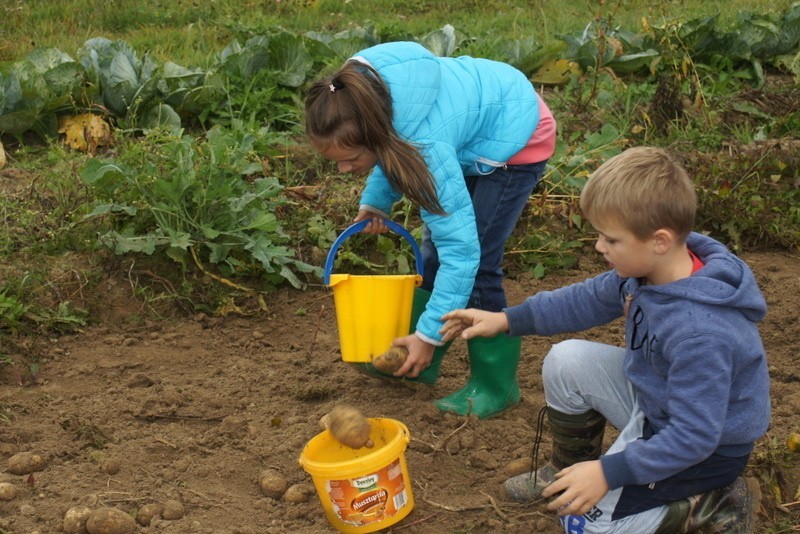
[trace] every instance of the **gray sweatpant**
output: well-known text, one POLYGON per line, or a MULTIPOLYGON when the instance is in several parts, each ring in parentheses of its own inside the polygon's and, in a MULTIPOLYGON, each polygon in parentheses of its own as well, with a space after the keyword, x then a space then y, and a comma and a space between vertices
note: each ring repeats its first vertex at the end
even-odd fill
MULTIPOLYGON (((642 436, 644 416, 638 406, 636 396, 623 370, 624 349, 599 343, 582 340, 568 340, 552 346, 543 363, 543 378, 546 401, 549 407, 566 414, 581 414, 592 408, 600 413, 621 433, 607 452, 611 453, 624 450, 627 444, 642 436)), ((611 517, 623 488, 609 491, 587 514, 579 516, 568 515, 559 518, 567 534, 649 534, 656 530, 667 512, 668 506, 662 506, 614 521, 611 517)))

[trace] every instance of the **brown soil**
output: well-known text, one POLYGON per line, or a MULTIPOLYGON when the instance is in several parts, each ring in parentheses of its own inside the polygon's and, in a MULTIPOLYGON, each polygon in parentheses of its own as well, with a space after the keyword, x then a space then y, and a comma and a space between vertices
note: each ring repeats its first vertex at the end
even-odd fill
MULTIPOLYGON (((297 462, 304 445, 320 431, 318 419, 340 401, 354 405, 369 417, 389 417, 406 423, 413 437, 405 453, 416 504, 413 512, 390 531, 414 533, 473 532, 559 532, 555 518, 540 502, 519 505, 503 501, 498 490, 510 461, 531 456, 536 414, 543 401, 540 373, 541 360, 555 338, 525 338, 519 377, 524 401, 497 417, 481 421, 439 413, 430 402, 461 387, 468 375, 464 342, 455 343, 443 365, 441 380, 432 388, 368 379, 340 359, 332 295, 320 286, 303 292, 284 290, 270 296, 268 317, 229 316, 164 322, 135 320, 142 307, 126 295, 126 273, 107 284, 107 321, 76 335, 34 340, 15 349, 42 355, 37 373, 12 365, 0 365, 0 482, 12 483, 17 497, 0 503, 0 532, 20 534, 60 532, 65 511, 74 506, 115 507, 134 515, 142 505, 176 500, 183 505, 182 518, 156 521, 137 532, 192 533, 314 533, 331 531, 316 493, 300 504, 264 496, 257 483, 262 469, 275 468, 289 484, 311 484, 312 479, 297 462), (45 456, 46 464, 32 475, 12 475, 6 467, 9 457, 26 450, 45 456)), ((761 328, 770 363, 774 414, 769 434, 758 443, 749 471, 760 480, 763 494, 758 533, 800 525, 799 497, 800 455, 788 452, 786 438, 800 429, 800 366, 798 300, 800 293, 800 263, 796 255, 778 252, 744 254, 754 269, 771 309, 761 328)), ((527 295, 578 280, 603 268, 595 259, 583 259, 581 272, 507 281, 510 303, 518 303, 527 295)), ((622 328, 615 325, 585 333, 591 338, 619 344, 622 328)), ((547 436, 541 454, 550 450, 547 436)))

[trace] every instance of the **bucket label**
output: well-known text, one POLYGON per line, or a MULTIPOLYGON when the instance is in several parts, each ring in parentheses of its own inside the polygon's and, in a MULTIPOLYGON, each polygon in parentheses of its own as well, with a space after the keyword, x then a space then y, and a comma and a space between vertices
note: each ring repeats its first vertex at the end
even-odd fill
POLYGON ((362 526, 386 520, 396 515, 408 502, 406 484, 398 458, 394 462, 374 473, 352 479, 340 480, 328 480, 326 484, 333 511, 342 522, 354 526, 362 526))

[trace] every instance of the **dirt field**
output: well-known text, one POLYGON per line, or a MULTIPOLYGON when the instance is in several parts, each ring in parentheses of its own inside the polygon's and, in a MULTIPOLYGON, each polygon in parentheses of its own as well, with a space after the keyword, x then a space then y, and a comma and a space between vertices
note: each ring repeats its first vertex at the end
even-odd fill
MULTIPOLYGON (((331 292, 319 286, 304 292, 284 290, 270 297, 267 319, 232 314, 224 318, 197 317, 177 322, 141 321, 139 304, 131 299, 124 273, 103 283, 106 294, 105 322, 76 335, 33 340, 19 347, 42 356, 36 376, 12 366, 0 366, 0 483, 12 483, 17 496, 0 504, 0 532, 22 534, 60 532, 65 511, 76 506, 115 507, 134 516, 143 505, 168 503, 175 519, 159 519, 135 532, 192 533, 315 533, 331 531, 316 493, 296 504, 264 496, 257 486, 261 470, 276 469, 289 484, 311 485, 312 479, 297 462, 304 445, 320 431, 317 420, 339 401, 355 405, 370 417, 389 417, 407 424, 413 439, 405 453, 416 504, 410 516, 391 528, 391 532, 422 533, 488 532, 559 532, 555 518, 539 503, 520 505, 502 501, 498 490, 510 461, 531 456, 536 414, 543 401, 540 371, 543 356, 555 338, 525 338, 519 377, 524 401, 496 418, 480 421, 439 413, 430 402, 461 387, 468 375, 464 342, 456 342, 445 360, 440 381, 433 388, 384 383, 365 377, 341 361, 331 292), (22 451, 41 455, 46 463, 32 474, 12 475, 7 466, 9 458, 22 451)), ((800 260, 785 253, 746 253, 770 306, 761 330, 767 348, 772 380, 773 418, 768 436, 760 441, 749 471, 760 478, 764 494, 757 532, 794 531, 799 523, 800 455, 787 452, 786 436, 800 430, 800 320, 800 260)), ((583 278, 604 268, 595 258, 583 259, 580 273, 507 281, 510 303, 520 302, 526 295, 583 278)), ((618 344, 623 331, 618 324, 583 335, 618 344)), ((542 455, 549 453, 549 437, 542 446, 542 455)))

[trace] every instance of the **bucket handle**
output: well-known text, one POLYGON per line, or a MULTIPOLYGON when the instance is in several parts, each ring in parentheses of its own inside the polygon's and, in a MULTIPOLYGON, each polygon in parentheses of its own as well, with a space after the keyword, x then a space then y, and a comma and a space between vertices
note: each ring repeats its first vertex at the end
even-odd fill
MULTIPOLYGON (((330 285, 330 278, 336 254, 343 241, 353 234, 362 231, 371 220, 365 219, 350 226, 341 233, 334 242, 331 249, 328 254, 325 265, 324 280, 324 285, 330 285)), ((416 241, 410 233, 402 226, 388 219, 384 219, 384 223, 387 227, 406 239, 410 244, 415 255, 416 267, 417 274, 422 274, 423 270, 423 265, 422 254, 416 241)))

